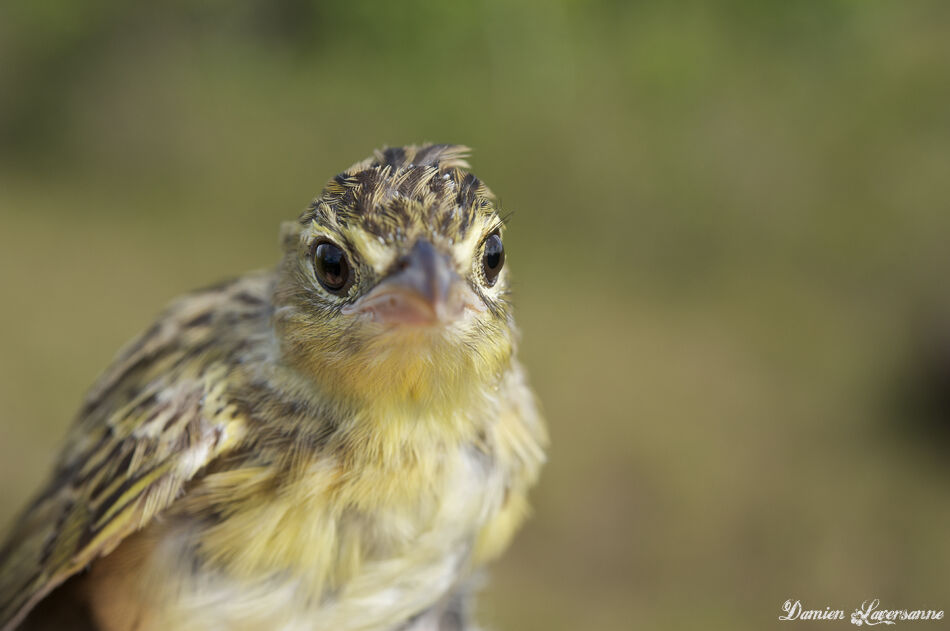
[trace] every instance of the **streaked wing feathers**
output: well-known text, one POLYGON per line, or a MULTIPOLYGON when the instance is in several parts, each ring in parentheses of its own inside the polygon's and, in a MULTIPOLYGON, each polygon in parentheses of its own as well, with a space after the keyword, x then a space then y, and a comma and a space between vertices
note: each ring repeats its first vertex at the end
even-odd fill
POLYGON ((66 441, 67 446, 50 481, 17 522, 0 551, 0 631, 10 631, 50 591, 91 562, 113 550, 123 539, 143 526, 180 495, 185 484, 210 461, 239 441, 244 432, 243 418, 226 397, 229 375, 224 362, 216 361, 218 353, 209 327, 187 326, 187 322, 197 321, 194 310, 214 308, 199 296, 172 309, 163 320, 126 349, 93 389, 66 441))

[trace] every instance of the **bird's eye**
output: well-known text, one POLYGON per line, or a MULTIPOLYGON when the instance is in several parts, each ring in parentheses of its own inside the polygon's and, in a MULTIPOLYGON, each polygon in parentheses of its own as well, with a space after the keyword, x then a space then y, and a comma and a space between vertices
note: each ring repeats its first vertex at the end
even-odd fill
POLYGON ((352 283, 352 274, 350 265, 344 252, 339 246, 327 241, 322 241, 314 248, 313 263, 317 279, 326 290, 337 295, 344 294, 352 283))
POLYGON ((503 245, 499 234, 496 231, 488 236, 485 240, 482 252, 482 267, 485 283, 490 287, 494 285, 499 274, 504 264, 505 256, 503 245))

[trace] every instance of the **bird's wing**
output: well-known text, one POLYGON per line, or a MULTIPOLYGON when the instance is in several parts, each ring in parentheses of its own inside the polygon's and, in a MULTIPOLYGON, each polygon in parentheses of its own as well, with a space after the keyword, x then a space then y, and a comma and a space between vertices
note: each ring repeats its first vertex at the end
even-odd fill
POLYGON ((244 417, 228 399, 227 391, 231 379, 226 354, 220 349, 208 324, 216 304, 199 296, 181 303, 124 351, 92 390, 69 436, 53 476, 18 521, 0 550, 0 631, 11 631, 39 601, 72 575, 96 559, 109 553, 127 536, 141 528, 182 494, 184 485, 209 462, 238 443, 244 432, 244 417))

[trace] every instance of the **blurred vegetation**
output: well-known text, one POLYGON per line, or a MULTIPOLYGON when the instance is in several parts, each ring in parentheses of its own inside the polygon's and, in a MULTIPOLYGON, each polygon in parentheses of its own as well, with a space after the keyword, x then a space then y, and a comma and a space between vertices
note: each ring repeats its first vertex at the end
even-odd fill
POLYGON ((554 442, 532 522, 497 568, 481 602, 482 619, 500 629, 761 629, 773 626, 786 598, 849 611, 875 596, 888 608, 950 608, 950 475, 945 458, 950 441, 950 248, 950 4, 845 1, 671 3, 484 0, 472 3, 307 1, 183 2, 11 0, 0 7, 0 314, 0 522, 6 523, 39 482, 86 387, 124 341, 143 328, 166 301, 185 290, 276 261, 278 223, 295 215, 332 175, 381 145, 428 141, 465 143, 475 148, 473 167, 514 214, 507 241, 524 338, 522 352, 550 420, 554 442))

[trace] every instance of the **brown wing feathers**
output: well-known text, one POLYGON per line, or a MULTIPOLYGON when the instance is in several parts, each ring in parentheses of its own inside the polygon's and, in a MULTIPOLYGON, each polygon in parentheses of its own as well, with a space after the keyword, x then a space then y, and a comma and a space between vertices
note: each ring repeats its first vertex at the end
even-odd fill
POLYGON ((54 475, 16 524, 0 551, 0 631, 12 631, 35 604, 73 574, 112 549, 175 500, 185 484, 207 463, 234 444, 242 433, 242 418, 227 400, 228 372, 217 359, 222 353, 220 338, 212 335, 213 320, 236 305, 240 313, 261 310, 260 282, 247 287, 238 282, 191 296, 170 309, 160 321, 124 351, 91 392, 68 439, 54 475))

